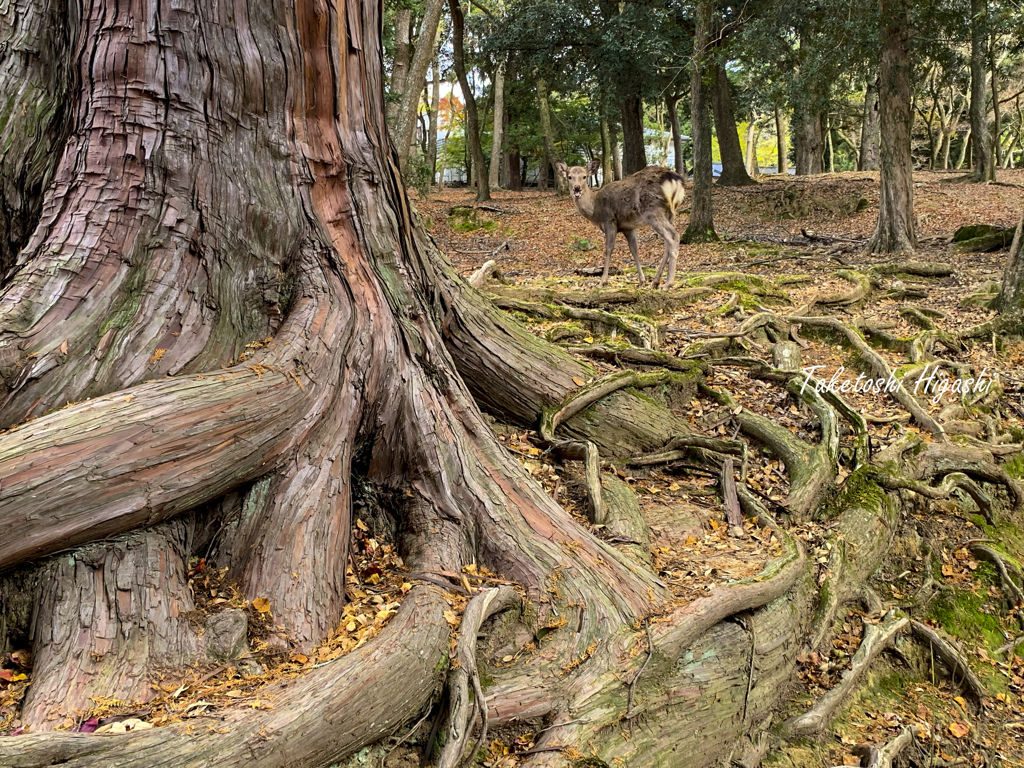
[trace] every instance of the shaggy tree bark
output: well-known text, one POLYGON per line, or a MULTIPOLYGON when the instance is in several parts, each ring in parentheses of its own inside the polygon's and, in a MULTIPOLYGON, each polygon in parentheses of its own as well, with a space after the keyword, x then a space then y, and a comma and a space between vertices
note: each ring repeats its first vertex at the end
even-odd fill
POLYGON ((683 155, 683 145, 681 129, 678 111, 678 103, 682 95, 670 92, 666 94, 666 108, 669 118, 671 132, 674 161, 674 168, 676 172, 685 178, 686 173, 683 155))
POLYGON ((695 4, 695 22, 694 53, 691 65, 691 119, 694 168, 690 219, 681 240, 687 243, 714 241, 718 239, 714 228, 712 204, 712 192, 713 176, 711 142, 711 121, 708 101, 709 85, 709 73, 708 52, 711 40, 713 7, 710 0, 701 0, 695 4))
POLYGON ((643 126, 642 101, 639 93, 632 93, 623 98, 621 102, 621 122, 623 139, 622 144, 622 173, 626 176, 638 172, 647 166, 643 126))
POLYGON ((911 128, 912 122, 909 37, 911 32, 909 7, 906 0, 881 0, 882 46, 879 85, 880 127, 880 194, 879 215, 875 230, 868 246, 869 252, 912 254, 916 247, 915 225, 913 211, 913 188, 911 146, 911 128))
POLYGON ((715 129, 718 139, 721 157, 722 169, 718 184, 726 186, 746 186, 757 184, 749 175, 744 162, 743 154, 738 135, 728 75, 722 62, 716 61, 712 67, 714 83, 712 101, 715 129))

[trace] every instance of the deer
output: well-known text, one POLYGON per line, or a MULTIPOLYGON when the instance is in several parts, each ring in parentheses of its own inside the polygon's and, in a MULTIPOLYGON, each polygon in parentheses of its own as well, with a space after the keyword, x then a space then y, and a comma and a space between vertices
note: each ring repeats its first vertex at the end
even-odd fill
POLYGON ((668 289, 674 281, 678 248, 678 237, 674 224, 675 214, 681 207, 685 198, 684 179, 673 170, 659 166, 650 166, 619 181, 608 183, 596 191, 588 186, 587 177, 596 172, 600 164, 598 160, 592 160, 587 167, 577 166, 569 167, 563 162, 556 163, 556 170, 567 178, 578 212, 603 230, 605 238, 605 262, 600 287, 607 285, 611 259, 617 233, 623 232, 636 264, 639 286, 645 286, 645 278, 638 254, 636 228, 643 223, 647 224, 664 240, 665 252, 654 279, 654 288, 659 286, 663 270, 667 269, 664 289, 668 289))

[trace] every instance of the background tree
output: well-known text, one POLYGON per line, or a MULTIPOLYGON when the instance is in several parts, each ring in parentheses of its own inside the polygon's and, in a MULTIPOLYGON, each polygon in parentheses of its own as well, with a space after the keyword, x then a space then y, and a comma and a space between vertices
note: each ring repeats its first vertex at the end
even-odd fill
POLYGON ((711 49, 713 26, 713 0, 697 0, 694 10, 694 52, 691 64, 691 80, 690 95, 693 155, 694 159, 691 211, 687 228, 681 239, 684 243, 705 242, 718 239, 714 228, 711 191, 713 180, 711 146, 710 106, 708 102, 709 80, 711 73, 711 49))
POLYGON ((880 194, 878 222, 867 248, 872 252, 912 254, 916 248, 913 206, 913 183, 910 145, 912 121, 910 39, 912 27, 909 0, 881 0, 882 39, 879 81, 880 147, 880 194))

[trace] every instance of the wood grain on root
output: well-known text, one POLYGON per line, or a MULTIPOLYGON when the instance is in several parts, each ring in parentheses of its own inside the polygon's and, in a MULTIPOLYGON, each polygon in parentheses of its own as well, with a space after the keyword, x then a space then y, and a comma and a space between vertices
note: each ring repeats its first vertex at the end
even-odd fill
POLYGON ((44 768, 58 764, 67 768, 119 768, 128 764, 157 768, 207 768, 214 764, 222 768, 290 768, 294 766, 327 766, 391 732, 422 710, 436 691, 450 633, 441 613, 449 607, 437 587, 414 587, 384 631, 361 648, 295 680, 272 684, 265 690, 268 700, 273 699, 274 710, 225 710, 213 728, 196 728, 190 723, 123 734, 49 733, 0 738, 0 764, 6 768, 44 768))

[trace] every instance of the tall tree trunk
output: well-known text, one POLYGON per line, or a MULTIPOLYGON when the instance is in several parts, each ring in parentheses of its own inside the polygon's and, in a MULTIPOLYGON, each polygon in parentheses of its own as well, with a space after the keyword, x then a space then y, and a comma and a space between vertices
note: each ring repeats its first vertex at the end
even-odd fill
POLYGON ((761 131, 761 124, 755 115, 748 125, 746 139, 746 145, 745 166, 748 173, 751 177, 757 177, 760 173, 757 152, 761 131))
POLYGON ((613 178, 613 167, 614 163, 610 125, 606 115, 603 110, 600 119, 600 128, 602 147, 602 156, 601 163, 603 184, 611 182, 613 178))
POLYGON ((504 62, 500 62, 497 68, 493 82, 494 98, 493 133, 489 173, 489 187, 497 189, 500 183, 499 174, 501 166, 503 135, 505 117, 504 112, 505 68, 504 62))
POLYGON ((619 141, 619 127, 613 120, 610 124, 611 145, 612 147, 613 171, 614 180, 620 180, 624 178, 624 174, 621 149, 621 145, 619 141))
MULTIPOLYGON (((422 24, 410 65, 406 77, 409 83, 423 83, 430 63, 436 54, 435 41, 445 0, 427 0, 422 24)), ((419 88, 407 88, 403 92, 395 123, 395 128, 392 138, 399 160, 399 165, 403 172, 407 165, 415 130, 419 97, 419 88)))
POLYGON ((694 11, 695 17, 694 53, 691 64, 691 118, 694 161, 691 213, 687 228, 682 237, 682 242, 690 243, 714 241, 718 239, 713 220, 712 197, 713 174, 710 108, 708 96, 712 74, 708 59, 712 33, 713 0, 697 0, 694 11))
POLYGON ((835 173, 835 168, 834 147, 831 124, 828 116, 825 116, 825 127, 826 143, 828 159, 828 173, 835 173))
POLYGON ((738 134, 729 82, 724 64, 719 61, 708 65, 713 74, 712 105, 714 114, 715 130, 718 139, 722 168, 718 183, 724 186, 745 186, 756 184, 747 173, 738 134))
POLYGON ((670 93, 666 95, 666 107, 668 112, 672 137, 672 143, 674 159, 674 168, 681 176, 685 177, 685 165, 683 155, 683 146, 681 129, 678 110, 679 95, 670 93))
POLYGON ((992 153, 991 139, 987 121, 987 94, 986 81, 988 70, 988 0, 971 0, 971 98, 970 113, 973 165, 972 175, 975 181, 983 182, 996 180, 992 153))
POLYGON ((995 37, 994 31, 989 41, 990 74, 993 109, 993 167, 992 176, 994 181, 996 177, 995 170, 1001 166, 1001 150, 1000 137, 1002 132, 1001 113, 999 101, 998 70, 994 43, 995 37))
POLYGON ((412 11, 408 8, 401 8, 396 12, 395 21, 395 51, 390 91, 396 98, 389 99, 387 106, 387 117, 389 125, 394 125, 401 105, 401 99, 396 96, 404 94, 405 90, 409 85, 407 78, 412 51, 410 36, 412 20, 412 11))
POLYGON ((444 181, 437 179, 438 143, 441 80, 440 75, 439 56, 435 54, 431 67, 431 83, 428 136, 426 159, 430 169, 430 186, 439 185, 444 181))
POLYGON ((468 78, 468 72, 465 61, 464 47, 465 41, 464 16, 461 7, 461 0, 448 0, 452 20, 453 64, 463 96, 466 110, 466 138, 471 160, 472 178, 476 188, 476 201, 486 201, 490 199, 487 170, 482 149, 480 123, 475 95, 468 78))
POLYGON ((637 172, 647 166, 647 160, 645 150, 644 133, 642 109, 642 102, 639 93, 632 93, 622 99, 621 104, 621 122, 623 138, 622 147, 622 173, 626 176, 637 172))
POLYGON ((819 174, 824 171, 822 166, 824 145, 822 130, 822 114, 802 104, 798 104, 794 110, 795 131, 795 170, 797 175, 808 175, 819 174))
POLYGON ((782 175, 787 175, 789 167, 788 158, 788 122, 785 110, 775 107, 775 113, 777 144, 777 172, 782 175))
POLYGON ((881 0, 882 39, 879 91, 881 144, 880 149, 880 194, 879 215, 875 231, 868 245, 869 252, 912 254, 916 248, 911 148, 911 72, 909 40, 911 34, 909 0, 881 0))
POLYGON ((959 155, 954 169, 959 170, 963 169, 969 154, 972 142, 971 138, 972 134, 972 128, 969 126, 964 136, 961 146, 959 155))
POLYGON ((879 170, 879 119, 878 86, 877 79, 869 79, 865 93, 861 132, 860 150, 858 164, 858 170, 865 171, 879 170))
MULTIPOLYGON (((543 78, 537 78, 536 83, 538 104, 543 145, 543 158, 539 168, 538 185, 541 189, 547 189, 550 180, 549 174, 555 163, 560 159, 555 146, 554 132, 551 119, 549 93, 547 81, 543 78)), ((554 174, 556 187, 560 191, 564 191, 564 183, 560 174, 554 174)))

